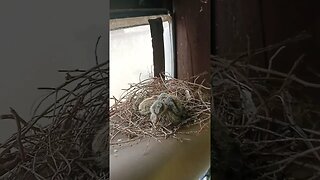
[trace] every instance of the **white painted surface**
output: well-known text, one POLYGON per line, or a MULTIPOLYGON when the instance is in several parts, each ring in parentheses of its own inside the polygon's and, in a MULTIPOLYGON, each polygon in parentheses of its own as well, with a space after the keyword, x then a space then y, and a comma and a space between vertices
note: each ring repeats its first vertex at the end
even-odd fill
MULTIPOLYGON (((46 92, 37 90, 37 87, 55 87, 64 81, 64 75, 56 71, 59 69, 65 69, 88 68, 94 65, 94 50, 96 41, 99 35, 103 35, 98 52, 101 61, 106 61, 108 56, 108 20, 109 0, 103 0, 90 1, 82 0, 56 0, 52 1, 34 0, 23 1, 13 0, 5 0, 0 2, 0 110, 0 114, 9 113, 9 107, 13 107, 25 120, 29 119, 32 111, 31 106, 46 92)), ((0 123, 0 142, 8 138, 16 129, 14 121, 2 120, 0 123)))

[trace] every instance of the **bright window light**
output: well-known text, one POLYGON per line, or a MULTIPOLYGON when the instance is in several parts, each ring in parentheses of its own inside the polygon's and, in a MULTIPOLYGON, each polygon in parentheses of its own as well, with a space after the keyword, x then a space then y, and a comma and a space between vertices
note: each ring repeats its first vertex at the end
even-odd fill
MULTIPOLYGON (((124 89, 130 88, 129 83, 137 83, 140 81, 153 76, 153 53, 150 28, 147 22, 148 18, 155 18, 152 16, 150 17, 145 17, 131 18, 115 20, 111 20, 110 25, 111 30, 110 31, 110 98, 114 97, 118 100, 124 89)), ((165 60, 165 73, 171 76, 174 76, 174 61, 173 46, 171 20, 169 16, 159 16, 163 18, 164 38, 165 60)), ((110 105, 114 104, 114 100, 110 99, 110 105)))

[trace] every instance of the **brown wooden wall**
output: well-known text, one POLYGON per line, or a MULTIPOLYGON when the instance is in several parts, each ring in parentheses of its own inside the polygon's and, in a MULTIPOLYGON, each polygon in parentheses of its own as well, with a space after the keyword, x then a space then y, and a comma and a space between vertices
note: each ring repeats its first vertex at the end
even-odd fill
MULTIPOLYGON (((248 40, 250 40, 250 48, 253 49, 264 47, 287 39, 295 36, 304 31, 312 36, 310 39, 291 44, 281 51, 281 52, 274 61, 273 67, 279 71, 288 72, 296 59, 304 53, 306 55, 303 61, 296 70, 295 74, 301 78, 320 84, 320 78, 315 75, 315 73, 320 73, 320 0, 215 0, 213 7, 214 12, 211 18, 215 19, 214 29, 213 33, 214 41, 212 48, 212 53, 225 57, 235 57, 240 53, 246 51, 248 46, 248 40)), ((254 64, 266 67, 268 60, 275 51, 272 51, 254 58, 254 64)), ((307 89, 317 95, 317 89, 307 89)))
MULTIPOLYGON (((277 68, 286 71, 290 65, 297 57, 303 53, 307 54, 305 62, 313 65, 320 56, 320 2, 317 0, 308 0, 306 1, 300 0, 221 0, 216 0, 214 8, 215 13, 211 17, 215 19, 215 46, 212 47, 215 54, 227 57, 233 57, 247 50, 248 40, 250 40, 250 46, 252 49, 270 45, 295 36, 304 31, 312 35, 311 39, 287 47, 279 56, 280 61, 275 64, 277 68)), ((259 60, 264 62, 274 52, 259 60)))
POLYGON ((297 72, 302 76, 311 77, 311 75, 308 71, 308 66, 311 66, 320 70, 318 60, 320 57, 320 31, 319 27, 320 23, 320 2, 316 0, 300 1, 302 0, 262 0, 262 10, 265 44, 269 45, 296 35, 304 31, 313 36, 309 39, 292 45, 283 50, 283 52, 279 54, 279 61, 275 61, 275 68, 285 71, 288 71, 293 62, 303 53, 305 53, 306 57, 297 72))
POLYGON ((210 51, 211 45, 210 40, 211 36, 210 25, 211 11, 210 4, 210 0, 173 0, 174 10, 174 17, 176 28, 175 34, 176 40, 176 45, 177 73, 177 77, 182 79, 187 78, 198 75, 204 72, 210 72, 210 51))
POLYGON ((231 58, 237 57, 241 53, 247 50, 248 41, 250 41, 250 47, 255 48, 264 47, 263 38, 263 30, 260 13, 260 5, 259 1, 255 0, 215 0, 215 8, 212 19, 215 19, 215 25, 214 27, 216 32, 215 37, 215 43, 214 52, 219 55, 231 58))

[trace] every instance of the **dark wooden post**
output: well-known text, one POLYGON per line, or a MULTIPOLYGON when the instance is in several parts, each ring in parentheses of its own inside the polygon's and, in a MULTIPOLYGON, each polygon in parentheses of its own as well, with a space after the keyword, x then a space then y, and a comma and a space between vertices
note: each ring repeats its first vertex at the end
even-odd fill
POLYGON ((165 69, 165 57, 164 50, 163 31, 163 25, 162 20, 161 18, 158 18, 154 19, 149 19, 148 21, 150 25, 151 34, 153 51, 153 55, 154 71, 154 76, 157 77, 164 73, 165 69))

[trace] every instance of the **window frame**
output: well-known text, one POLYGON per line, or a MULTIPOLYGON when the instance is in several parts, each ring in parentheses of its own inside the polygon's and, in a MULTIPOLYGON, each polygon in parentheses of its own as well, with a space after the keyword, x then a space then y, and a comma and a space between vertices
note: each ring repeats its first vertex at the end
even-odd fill
POLYGON ((110 10, 110 20, 114 19, 131 18, 146 16, 150 16, 165 15, 171 14, 171 13, 168 9, 162 8, 146 8, 148 9, 143 8, 139 9, 118 9, 110 10))
POLYGON ((111 17, 109 23, 109 30, 115 30, 119 29, 145 25, 149 25, 148 19, 162 18, 163 22, 168 21, 169 21, 169 27, 171 30, 172 51, 173 67, 173 74, 171 74, 172 77, 177 78, 177 62, 176 45, 175 26, 174 19, 169 10, 165 9, 145 9, 149 11, 140 11, 143 9, 126 10, 128 9, 123 9, 119 10, 111 10, 111 17), (140 16, 140 15, 144 15, 145 16, 140 16))

